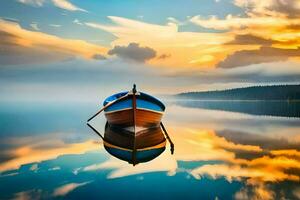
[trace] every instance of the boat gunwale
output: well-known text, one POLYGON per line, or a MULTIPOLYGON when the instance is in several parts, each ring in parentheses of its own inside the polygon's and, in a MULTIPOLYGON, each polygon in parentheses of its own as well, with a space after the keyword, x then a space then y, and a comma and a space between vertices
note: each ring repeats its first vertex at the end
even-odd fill
MULTIPOLYGON (((163 114, 165 112, 163 111, 157 111, 149 109, 143 108, 138 108, 137 106, 136 110, 140 110, 147 111, 159 114, 163 114)), ((104 111, 105 114, 109 114, 122 111, 129 110, 133 110, 133 108, 123 108, 125 109, 121 109, 112 111, 104 111)))
MULTIPOLYGON (((135 150, 136 151, 143 151, 150 150, 159 149, 166 146, 166 140, 163 140, 162 142, 156 145, 148 147, 140 148, 135 150)), ((117 146, 110 143, 106 141, 103 142, 105 143, 103 143, 105 147, 113 148, 126 151, 131 152, 135 151, 132 149, 129 149, 122 147, 117 146)))
MULTIPOLYGON (((150 102, 157 105, 161 108, 162 111, 160 112, 164 112, 166 108, 165 106, 160 100, 153 96, 146 93, 141 92, 137 92, 136 98, 142 100, 150 102)), ((104 106, 108 103, 114 100, 109 101, 107 100, 113 97, 116 96, 116 98, 119 98, 118 95, 123 94, 125 96, 127 93, 128 95, 129 96, 119 101, 127 100, 125 99, 130 99, 133 95, 133 94, 129 92, 131 91, 127 92, 122 92, 114 94, 108 97, 104 100, 103 105, 104 106)))

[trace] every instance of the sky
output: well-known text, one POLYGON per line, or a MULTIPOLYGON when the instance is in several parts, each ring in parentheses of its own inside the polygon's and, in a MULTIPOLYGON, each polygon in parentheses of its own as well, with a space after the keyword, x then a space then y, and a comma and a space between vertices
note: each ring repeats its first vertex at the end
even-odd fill
POLYGON ((0 13, 0 93, 2 101, 36 100, 59 101, 98 99, 100 94, 105 96, 117 91, 130 89, 133 83, 138 84, 138 89, 154 94, 172 94, 188 91, 199 91, 259 85, 300 83, 300 0, 294 0, 186 0, 113 0, 109 1, 87 0, 1 0, 0 13))

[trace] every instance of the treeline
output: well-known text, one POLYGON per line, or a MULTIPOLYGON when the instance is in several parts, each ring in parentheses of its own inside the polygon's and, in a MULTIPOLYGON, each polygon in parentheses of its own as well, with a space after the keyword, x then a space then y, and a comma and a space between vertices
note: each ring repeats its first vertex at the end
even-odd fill
POLYGON ((191 99, 216 100, 300 100, 300 85, 272 85, 270 86, 256 86, 241 88, 230 89, 224 90, 220 90, 200 92, 190 92, 177 94, 176 97, 181 98, 191 99))
POLYGON ((212 110, 218 110, 243 113, 254 115, 270 116, 293 117, 300 118, 300 103, 292 101, 291 102, 285 101, 177 101, 176 104, 180 106, 191 108, 196 108, 212 110))

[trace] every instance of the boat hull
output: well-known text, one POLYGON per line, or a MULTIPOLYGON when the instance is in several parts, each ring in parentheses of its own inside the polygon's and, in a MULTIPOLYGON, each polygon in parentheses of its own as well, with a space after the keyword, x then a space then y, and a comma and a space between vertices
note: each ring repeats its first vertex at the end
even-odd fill
POLYGON ((104 137, 104 141, 119 147, 133 150, 134 148, 137 149, 147 149, 147 148, 155 146, 162 143, 166 141, 165 137, 160 127, 158 127, 150 128, 139 131, 136 133, 134 133, 126 129, 121 128, 117 126, 107 125, 106 125, 104 137))
POLYGON ((132 109, 128 109, 110 112, 105 112, 105 115, 109 124, 114 125, 126 127, 131 126, 142 127, 147 128, 159 126, 161 120, 163 115, 164 114, 160 112, 156 112, 137 108, 136 110, 132 109), (134 118, 134 114, 135 116, 135 121, 134 118))
POLYGON ((147 128, 159 126, 165 109, 165 107, 162 102, 154 97, 145 93, 140 92, 134 93, 132 92, 126 93, 118 93, 107 98, 104 102, 104 106, 113 101, 116 101, 112 105, 108 106, 105 110, 105 115, 109 124, 114 125, 125 127, 129 126, 147 128))
POLYGON ((120 159, 128 162, 134 165, 143 162, 147 162, 155 158, 161 154, 165 149, 166 144, 166 140, 162 131, 160 127, 146 129, 138 132, 135 134, 131 132, 117 126, 112 126, 107 124, 105 129, 104 140, 104 149, 112 155, 120 159))

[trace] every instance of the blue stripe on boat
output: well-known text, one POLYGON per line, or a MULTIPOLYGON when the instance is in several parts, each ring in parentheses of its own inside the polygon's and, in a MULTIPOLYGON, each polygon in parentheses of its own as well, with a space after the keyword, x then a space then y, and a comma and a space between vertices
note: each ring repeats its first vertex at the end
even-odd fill
POLYGON ((132 108, 132 99, 124 99, 124 100, 117 102, 110 106, 106 109, 104 110, 107 112, 120 110, 128 108, 132 108))
MULTIPOLYGON (((137 163, 142 162, 146 162, 151 160, 155 158, 162 153, 165 149, 165 147, 160 148, 147 150, 139 151, 136 152, 136 159, 137 163)), ((127 162, 132 162, 132 152, 115 148, 107 147, 105 145, 105 148, 109 153, 122 160, 129 161, 127 162)))
MULTIPOLYGON (((165 107, 162 102, 152 96, 149 95, 144 93, 139 93, 141 94, 136 96, 137 100, 137 108, 151 110, 155 111, 162 112, 165 110, 165 107)), ((110 106, 106 109, 105 110, 106 112, 115 111, 119 110, 132 108, 132 100, 129 95, 129 97, 128 98, 121 100, 110 106)), ((104 105, 121 97, 122 96, 127 94, 127 92, 120 92, 122 93, 118 93, 111 96, 106 99, 105 100, 103 104, 104 105)))
POLYGON ((117 99, 121 97, 122 96, 126 95, 128 92, 119 92, 121 93, 117 93, 113 95, 108 97, 104 100, 103 105, 104 106, 108 103, 117 99))
POLYGON ((159 105, 158 107, 158 105, 151 102, 140 99, 137 99, 137 108, 139 108, 151 110, 162 112, 163 111, 159 105))

